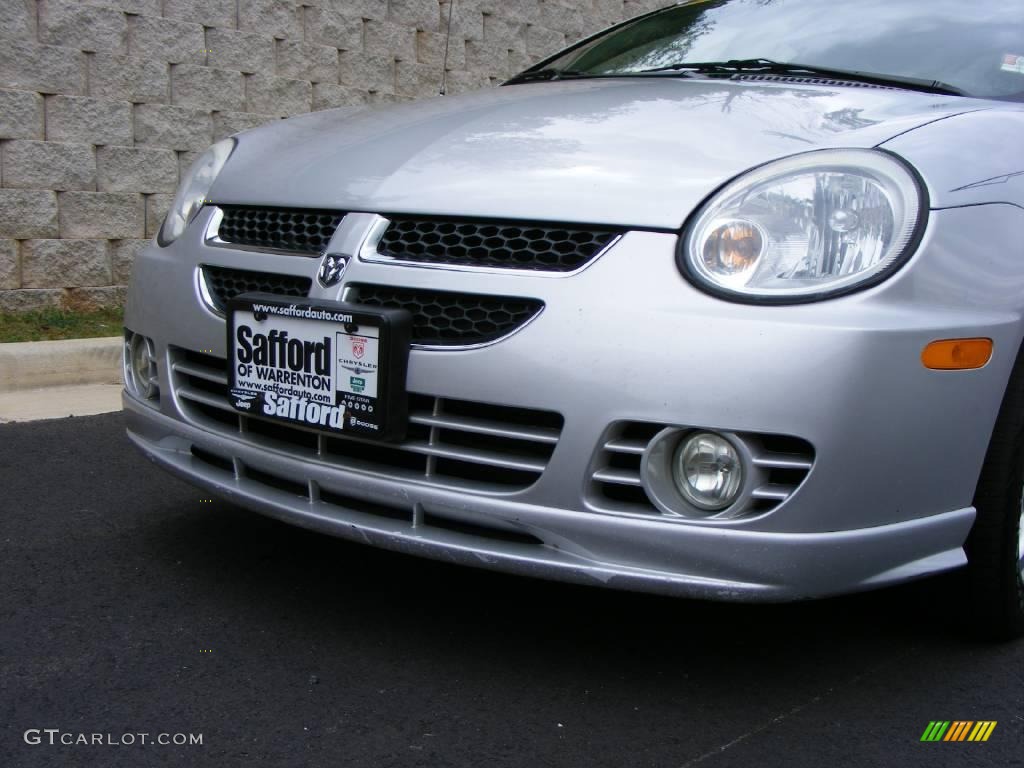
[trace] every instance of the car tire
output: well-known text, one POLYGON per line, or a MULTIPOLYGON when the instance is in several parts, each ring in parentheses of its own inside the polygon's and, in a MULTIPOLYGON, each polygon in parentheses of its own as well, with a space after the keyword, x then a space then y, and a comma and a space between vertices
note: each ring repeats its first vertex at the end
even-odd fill
POLYGON ((981 472, 974 500, 977 516, 965 545, 967 558, 966 581, 971 633, 990 640, 1008 640, 1024 635, 1024 577, 1021 570, 1021 520, 1024 507, 1024 350, 1022 350, 1013 369, 981 472))

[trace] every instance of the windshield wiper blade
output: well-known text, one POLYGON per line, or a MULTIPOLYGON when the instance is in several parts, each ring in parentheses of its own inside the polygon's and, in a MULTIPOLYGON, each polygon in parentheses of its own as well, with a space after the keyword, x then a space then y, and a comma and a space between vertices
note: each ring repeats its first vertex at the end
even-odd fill
POLYGON ((504 85, 511 85, 523 83, 534 82, 552 81, 564 79, 576 79, 589 76, 584 73, 571 70, 567 70, 551 68, 547 68, 533 71, 529 70, 516 75, 505 82, 504 85))
POLYGON ((683 61, 648 69, 640 70, 642 74, 672 71, 718 72, 758 70, 780 66, 780 63, 765 59, 735 59, 724 61, 691 62, 683 61))
POLYGON ((739 59, 715 62, 681 62, 651 69, 642 70, 643 75, 676 71, 694 72, 700 74, 729 74, 755 73, 781 75, 806 75, 895 87, 932 93, 961 96, 967 95, 964 91, 949 84, 940 81, 861 71, 837 69, 802 64, 777 62, 769 59, 739 59))

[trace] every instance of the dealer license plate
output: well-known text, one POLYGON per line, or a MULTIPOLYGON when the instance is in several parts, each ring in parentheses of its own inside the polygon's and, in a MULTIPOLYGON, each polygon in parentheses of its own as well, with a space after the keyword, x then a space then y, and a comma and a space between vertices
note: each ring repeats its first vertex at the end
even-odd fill
POLYGON ((405 385, 411 318, 407 311, 328 301, 289 300, 274 295, 249 293, 231 300, 228 311, 229 401, 238 412, 318 431, 384 439, 402 438, 407 420, 407 399, 405 385))

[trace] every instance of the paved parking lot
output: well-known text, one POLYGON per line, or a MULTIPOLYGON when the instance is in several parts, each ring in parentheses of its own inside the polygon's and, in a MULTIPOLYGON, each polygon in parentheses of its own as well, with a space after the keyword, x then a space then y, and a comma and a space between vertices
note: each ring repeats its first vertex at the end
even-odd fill
POLYGON ((956 634, 956 595, 945 581, 819 603, 757 607, 696 603, 512 578, 378 551, 290 527, 214 501, 150 466, 127 443, 120 414, 0 426, 0 574, 0 766, 240 765, 421 766, 874 766, 1020 765, 1024 760, 1024 645, 975 645, 956 634), (202 746, 25 744, 25 730, 49 728, 72 734, 202 733, 202 746), (998 720, 989 742, 922 744, 919 740, 929 720, 998 720))

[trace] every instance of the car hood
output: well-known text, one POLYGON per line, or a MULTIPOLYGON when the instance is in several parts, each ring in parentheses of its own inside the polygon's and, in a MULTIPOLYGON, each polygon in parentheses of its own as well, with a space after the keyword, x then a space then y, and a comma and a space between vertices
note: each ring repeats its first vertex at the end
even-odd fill
POLYGON ((296 206, 342 210, 613 224, 675 230, 713 190, 745 170, 776 158, 824 147, 871 147, 914 128, 942 118, 987 107, 987 102, 889 89, 775 84, 658 77, 557 82, 512 86, 357 113, 331 110, 283 121, 238 135, 238 145, 210 193, 218 203, 296 206))

